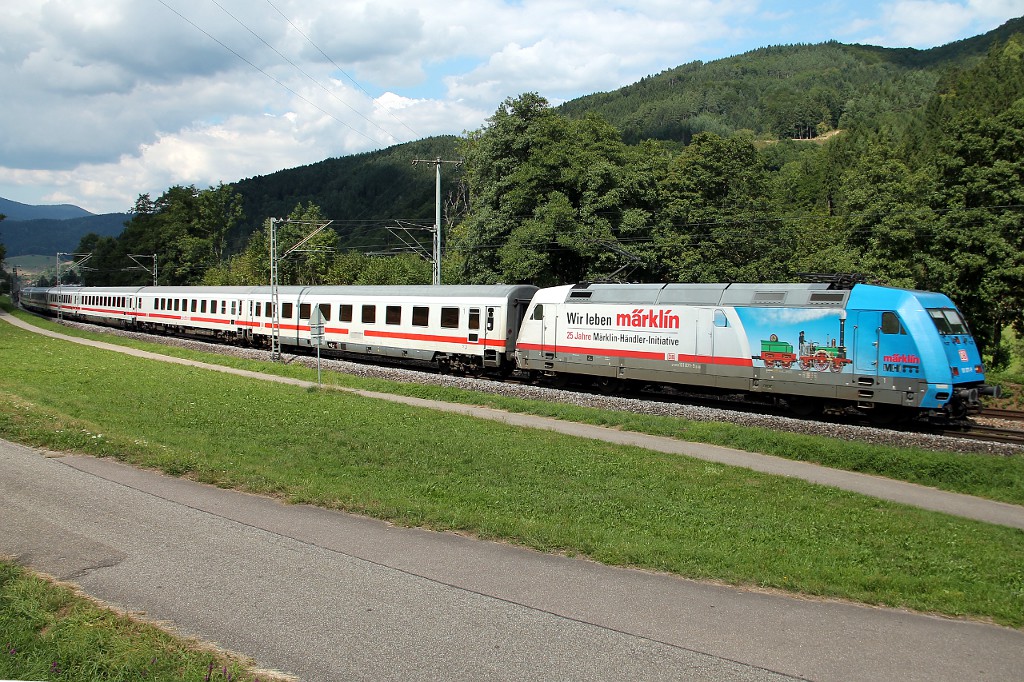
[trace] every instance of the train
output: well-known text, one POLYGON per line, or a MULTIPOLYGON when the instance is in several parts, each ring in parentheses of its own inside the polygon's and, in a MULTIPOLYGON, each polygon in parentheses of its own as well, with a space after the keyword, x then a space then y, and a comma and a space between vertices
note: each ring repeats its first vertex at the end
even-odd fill
POLYGON ((916 418, 944 421, 960 420, 979 409, 981 397, 999 395, 999 387, 987 384, 981 354, 966 322, 954 303, 944 294, 860 283, 752 283, 569 284, 544 288, 527 285, 205 287, 201 286, 85 287, 23 288, 19 299, 25 310, 148 332, 206 337, 227 342, 300 351, 317 346, 330 355, 422 363, 446 372, 508 376, 515 373, 540 381, 584 383, 609 391, 633 384, 768 397, 784 402, 795 414, 810 415, 829 409, 857 411, 880 423, 916 418))

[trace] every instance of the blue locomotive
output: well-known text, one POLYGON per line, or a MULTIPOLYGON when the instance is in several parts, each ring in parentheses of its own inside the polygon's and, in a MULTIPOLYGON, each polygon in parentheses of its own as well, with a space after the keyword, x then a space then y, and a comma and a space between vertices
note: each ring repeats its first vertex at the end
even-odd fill
POLYGON ((911 416, 959 419, 979 406, 979 396, 997 394, 998 387, 987 386, 980 353, 963 318, 951 300, 941 294, 862 284, 841 288, 825 283, 801 284, 599 284, 556 287, 537 291, 517 342, 517 363, 524 370, 550 374, 579 374, 604 378, 690 386, 780 396, 797 412, 808 414, 830 407, 860 409, 880 423, 911 416))

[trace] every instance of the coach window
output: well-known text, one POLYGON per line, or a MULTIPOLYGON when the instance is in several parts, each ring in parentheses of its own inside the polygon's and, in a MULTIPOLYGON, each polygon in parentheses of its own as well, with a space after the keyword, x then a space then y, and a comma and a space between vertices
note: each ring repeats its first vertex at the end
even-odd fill
POLYGON ((201 301, 200 299, 200 312, 204 314, 207 312, 207 301, 206 299, 202 299, 201 301))
POLYGON ((412 316, 412 325, 419 327, 427 327, 429 324, 429 308, 425 306, 414 306, 412 316))
POLYGON ((309 303, 301 303, 299 310, 299 316, 301 320, 309 320, 311 316, 312 305, 309 303))
POLYGON ((459 328, 459 309, 454 307, 442 307, 441 312, 441 321, 440 323, 442 328, 459 328))
POLYGON ((401 325, 401 306, 386 306, 386 317, 385 321, 387 325, 401 325))
POLYGON ((331 320, 331 305, 327 303, 322 303, 318 305, 322 317, 325 322, 331 320))
POLYGON ((267 301, 265 307, 265 316, 269 318, 273 316, 273 305, 272 301, 267 301))
POLYGON ((192 299, 190 302, 190 312, 195 313, 197 312, 197 303, 198 303, 196 299, 192 299))
POLYGON ((892 335, 905 335, 906 332, 899 320, 897 316, 894 312, 883 312, 882 317, 882 333, 892 335))
POLYGON ((292 319, 294 314, 293 304, 289 302, 287 303, 281 303, 281 317, 287 319, 292 319))
POLYGON ((259 317, 261 316, 262 308, 262 302, 256 302, 255 305, 255 317, 259 317))
POLYGON ((469 329, 474 330, 479 330, 480 326, 480 309, 476 308, 471 308, 469 311, 469 317, 468 321, 469 329))
POLYGON ((227 313, 227 301, 222 299, 221 304, 221 315, 226 315, 227 313))
POLYGON ((495 326, 495 308, 487 308, 487 318, 486 329, 489 331, 493 331, 495 326))
POLYGON ((376 305, 362 305, 362 314, 361 319, 364 324, 371 324, 375 323, 376 313, 376 305))
POLYGON ((180 304, 180 300, 175 298, 174 300, 173 298, 173 311, 177 312, 181 309, 179 308, 180 304))
POLYGON ((353 306, 350 304, 342 304, 340 307, 340 321, 345 322, 351 322, 353 318, 353 306))
POLYGON ((232 300, 230 308, 232 318, 236 316, 236 312, 238 309, 237 305, 237 301, 232 300))

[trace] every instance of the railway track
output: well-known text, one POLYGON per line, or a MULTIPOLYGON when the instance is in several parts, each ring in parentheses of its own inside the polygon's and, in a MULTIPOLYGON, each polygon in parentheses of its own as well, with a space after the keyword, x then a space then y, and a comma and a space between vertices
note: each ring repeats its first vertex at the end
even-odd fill
POLYGON ((995 408, 984 408, 979 415, 980 417, 994 419, 1000 419, 1010 421, 1024 422, 1024 411, 995 408))
POLYGON ((1024 446, 1024 430, 990 426, 984 425, 973 425, 969 430, 961 432, 951 432, 943 434, 955 437, 995 443, 999 443, 1024 446))
POLYGON ((944 434, 956 437, 981 441, 1024 446, 1024 412, 999 408, 984 408, 976 417, 981 419, 1017 423, 1022 426, 1016 428, 1006 424, 980 423, 975 422, 966 430, 958 433, 954 432, 948 432, 944 434))

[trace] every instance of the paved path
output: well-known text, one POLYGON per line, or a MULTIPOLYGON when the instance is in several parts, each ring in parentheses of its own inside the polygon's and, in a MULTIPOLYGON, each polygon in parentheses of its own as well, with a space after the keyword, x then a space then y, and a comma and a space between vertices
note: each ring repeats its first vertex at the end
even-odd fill
MULTIPOLYGON (((290 671, 305 680, 364 679, 418 679, 767 680, 797 678, 823 680, 1024 680, 1024 631, 896 611, 742 590, 549 555, 454 535, 392 527, 385 523, 306 506, 286 506, 269 499, 219 489, 132 468, 108 460, 69 456, 53 457, 0 440, 0 551, 36 569, 74 581, 99 599, 172 623, 183 631, 251 656, 264 666, 290 671)), ((787 463, 719 448, 667 441, 684 454, 742 459, 765 471, 787 463)), ((644 439, 642 435, 581 426, 584 435, 644 439)), ((1000 505, 998 513, 1015 520, 1014 506, 1000 505)), ((520 416, 495 413, 492 417, 516 423, 520 416)), ((492 411, 455 405, 476 415, 492 411)), ((543 427, 579 427, 555 421, 543 427)), ((912 494, 929 497, 927 488, 912 494)))

